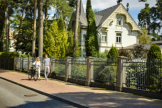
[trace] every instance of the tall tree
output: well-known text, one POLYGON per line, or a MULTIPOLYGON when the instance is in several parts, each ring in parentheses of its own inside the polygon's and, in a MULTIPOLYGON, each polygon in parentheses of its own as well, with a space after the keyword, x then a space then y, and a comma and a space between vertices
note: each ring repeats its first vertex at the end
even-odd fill
POLYGON ((45 35, 47 31, 47 20, 48 8, 48 0, 46 0, 45 7, 45 35))
POLYGON ((9 21, 8 23, 9 19, 9 16, 8 7, 7 5, 6 12, 6 50, 8 53, 8 47, 9 49, 8 45, 9 46, 8 42, 9 36, 9 21))
POLYGON ((55 6, 56 12, 56 16, 57 18, 62 17, 64 21, 66 24, 67 25, 68 24, 67 21, 68 23, 70 19, 73 11, 73 8, 69 6, 69 3, 68 5, 67 0, 55 0, 53 3, 54 8, 55 6))
POLYGON ((68 46, 68 35, 64 25, 63 25, 64 23, 62 19, 63 18, 59 18, 58 23, 59 23, 58 25, 56 20, 54 20, 51 26, 47 32, 47 33, 46 37, 45 35, 44 46, 43 45, 44 49, 45 53, 46 53, 50 56, 55 56, 53 57, 60 58, 60 57, 64 58, 66 54, 68 46))
POLYGON ((33 29, 33 34, 32 47, 32 57, 35 57, 35 49, 36 35, 36 14, 37 4, 37 0, 34 0, 34 16, 33 29))
POLYGON ((138 15, 139 25, 142 27, 146 26, 149 34, 150 32, 150 23, 151 25, 150 16, 150 8, 148 3, 146 3, 145 6, 145 8, 141 10, 139 14, 138 15))
POLYGON ((79 18, 79 10, 80 4, 80 0, 77 0, 76 13, 75 25, 74 38, 74 55, 76 55, 77 51, 78 37, 78 32, 79 18))
POLYGON ((39 49, 38 48, 39 52, 38 54, 40 54, 37 56, 42 57, 43 57, 43 0, 40 0, 39 5, 39 10, 38 10, 40 15, 39 16, 39 47, 38 45, 39 49))
POLYGON ((87 2, 86 14, 88 25, 87 30, 87 34, 85 43, 86 49, 86 55, 89 56, 97 56, 99 52, 98 38, 97 35, 96 25, 94 12, 93 12, 91 4, 91 0, 87 0, 87 2))

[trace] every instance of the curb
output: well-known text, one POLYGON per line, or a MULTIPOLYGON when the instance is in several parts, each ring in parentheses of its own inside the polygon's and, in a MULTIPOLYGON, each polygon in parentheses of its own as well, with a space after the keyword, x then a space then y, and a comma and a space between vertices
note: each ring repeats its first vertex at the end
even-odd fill
POLYGON ((50 97, 63 102, 74 106, 74 107, 83 108, 91 108, 89 107, 84 105, 73 101, 68 100, 64 98, 54 95, 52 95, 48 93, 35 89, 30 87, 16 82, 2 77, 0 76, 1 79, 8 81, 12 83, 20 86, 25 88, 36 92, 43 95, 50 97))

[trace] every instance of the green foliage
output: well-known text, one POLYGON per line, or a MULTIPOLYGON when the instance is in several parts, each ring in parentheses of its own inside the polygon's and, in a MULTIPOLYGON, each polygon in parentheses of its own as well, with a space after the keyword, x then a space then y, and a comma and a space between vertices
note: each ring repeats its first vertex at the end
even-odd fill
POLYGON ((133 57, 133 58, 138 59, 138 58, 142 58, 144 54, 144 45, 142 44, 137 44, 134 46, 134 50, 132 51, 133 57))
POLYGON ((20 54, 17 52, 0 52, 0 57, 1 59, 5 59, 17 57, 20 57, 20 54))
MULTIPOLYGON (((81 50, 79 46, 80 38, 78 40, 76 44, 76 50, 77 50, 75 55, 74 50, 74 34, 72 30, 69 30, 68 33, 68 42, 69 44, 66 56, 70 56, 76 58, 80 57, 81 55, 81 50)), ((79 22, 78 29, 78 33, 80 37, 80 24, 79 22)))
POLYGON ((73 8, 69 6, 69 3, 68 5, 67 0, 53 0, 52 3, 53 1, 53 5, 52 5, 56 10, 56 16, 57 18, 62 17, 65 22, 68 22, 70 20, 73 10, 73 8))
POLYGON ((122 49, 118 50, 119 56, 123 56, 128 57, 129 60, 133 60, 132 59, 131 53, 127 50, 123 49, 123 46, 122 49))
POLYGON ((145 6, 146 7, 142 9, 138 15, 139 25, 142 27, 147 26, 147 29, 149 33, 150 31, 149 32, 150 28, 149 25, 150 27, 150 8, 148 3, 146 3, 145 6))
POLYGON ((99 58, 107 58, 108 52, 108 50, 104 50, 106 51, 102 53, 100 51, 98 57, 99 58))
POLYGON ((26 58, 31 57, 31 55, 27 54, 29 55, 26 55, 22 54, 21 57, 26 58))
POLYGON ((162 66, 161 61, 162 63, 161 55, 161 51, 160 47, 154 44, 152 44, 150 49, 147 55, 147 69, 146 73, 147 77, 146 78, 146 83, 148 87, 149 85, 149 88, 147 89, 151 90, 159 92, 159 91, 162 92, 162 69, 160 67, 162 66))
POLYGON ((62 21, 62 17, 61 16, 58 20, 58 29, 59 31, 63 31, 65 29, 65 25, 63 19, 62 21))
POLYGON ((141 29, 143 32, 143 34, 139 36, 139 44, 150 44, 151 40, 151 36, 149 35, 148 34, 148 30, 144 27, 146 26, 142 27, 141 29))
POLYGON ((94 57, 98 55, 99 51, 98 39, 97 34, 96 25, 94 12, 93 12, 91 4, 91 0, 87 0, 87 2, 86 15, 88 24, 87 31, 86 42, 85 40, 86 54, 88 56, 92 56, 94 57))
MULTIPOLYGON (((66 28, 61 28, 61 25, 60 28, 59 28, 56 20, 54 20, 51 26, 47 32, 47 34, 44 40, 44 52, 48 54, 49 56, 53 56, 57 58, 61 58, 60 57, 64 58, 66 54, 66 52, 68 48, 68 34, 66 30, 64 29, 66 28)), ((61 18, 60 19, 61 21, 61 18)))
POLYGON ((85 69, 87 69, 86 65, 82 64, 74 64, 71 66, 72 78, 73 78, 86 80, 86 76, 87 70, 85 69))
POLYGON ((110 58, 111 60, 115 60, 117 56, 118 58, 119 54, 117 48, 112 46, 109 52, 108 53, 107 58, 110 58))
POLYGON ((159 46, 154 44, 152 44, 148 53, 147 56, 148 59, 161 59, 161 50, 159 46))

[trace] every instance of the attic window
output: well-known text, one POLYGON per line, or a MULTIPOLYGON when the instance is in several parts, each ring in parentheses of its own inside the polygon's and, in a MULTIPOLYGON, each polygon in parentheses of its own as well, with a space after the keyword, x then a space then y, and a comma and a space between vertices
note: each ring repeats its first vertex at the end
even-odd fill
POLYGON ((121 17, 117 17, 117 25, 121 25, 121 17))

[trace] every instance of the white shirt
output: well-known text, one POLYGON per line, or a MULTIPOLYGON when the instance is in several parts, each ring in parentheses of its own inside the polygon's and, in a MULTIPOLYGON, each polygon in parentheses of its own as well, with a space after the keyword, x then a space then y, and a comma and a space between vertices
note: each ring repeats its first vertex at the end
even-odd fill
POLYGON ((41 64, 40 61, 37 61, 37 63, 33 62, 35 63, 32 64, 36 66, 36 68, 40 68, 41 64))

